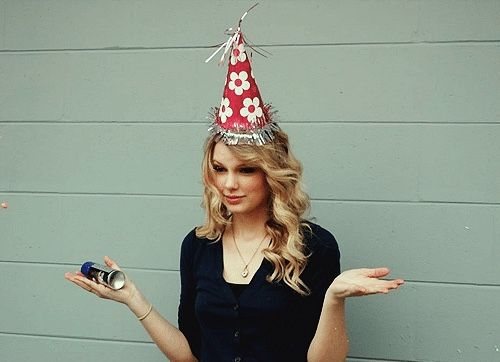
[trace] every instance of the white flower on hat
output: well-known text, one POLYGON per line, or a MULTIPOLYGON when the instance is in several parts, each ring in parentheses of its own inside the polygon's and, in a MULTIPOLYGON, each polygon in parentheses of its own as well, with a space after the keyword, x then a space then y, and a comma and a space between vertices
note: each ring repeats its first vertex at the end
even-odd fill
POLYGON ((237 47, 233 48, 232 53, 231 51, 231 56, 230 60, 232 65, 237 65, 235 64, 239 61, 242 62, 246 61, 246 55, 243 42, 242 44, 241 42, 237 47))
POLYGON ((240 109, 240 115, 244 117, 247 117, 248 121, 252 123, 255 123, 257 117, 261 117, 263 114, 262 108, 260 106, 260 101, 258 97, 254 97, 253 99, 249 98, 245 98, 243 102, 244 107, 240 109))
POLYGON ((250 88, 250 84, 247 80, 249 74, 245 71, 240 71, 239 74, 235 72, 231 72, 230 77, 230 81, 228 85, 229 89, 234 91, 236 95, 240 95, 242 94, 244 90, 248 90, 250 88))
POLYGON ((229 99, 227 98, 223 98, 221 102, 221 105, 219 109, 219 116, 222 123, 225 123, 227 120, 227 118, 232 116, 233 112, 233 110, 229 107, 230 103, 229 99))

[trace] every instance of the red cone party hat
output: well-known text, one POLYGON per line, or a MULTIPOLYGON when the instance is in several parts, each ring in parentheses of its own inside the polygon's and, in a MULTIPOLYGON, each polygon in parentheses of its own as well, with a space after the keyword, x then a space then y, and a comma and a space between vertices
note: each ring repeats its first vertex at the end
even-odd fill
MULTIPOLYGON (((233 145, 240 143, 261 145, 273 140, 273 132, 279 128, 276 123, 272 121, 272 113, 268 104, 264 104, 254 77, 249 56, 246 50, 246 43, 239 26, 226 43, 221 46, 220 51, 225 45, 225 51, 221 59, 223 61, 226 53, 230 51, 227 74, 222 99, 219 107, 213 108, 212 121, 209 132, 227 144, 233 145)), ((218 51, 216 51, 207 61, 211 59, 218 51)), ((245 17, 246 12, 240 21, 245 17)))

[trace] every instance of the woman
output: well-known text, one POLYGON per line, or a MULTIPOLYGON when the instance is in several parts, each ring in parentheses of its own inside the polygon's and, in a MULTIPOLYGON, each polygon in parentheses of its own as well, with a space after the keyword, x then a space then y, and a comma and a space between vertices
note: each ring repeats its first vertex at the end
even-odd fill
MULTIPOLYGON (((301 187, 302 167, 290 150, 287 136, 273 120, 269 107, 262 102, 245 49, 243 37, 239 27, 228 41, 231 59, 221 106, 215 110, 211 133, 206 142, 202 167, 204 190, 205 223, 188 234, 182 243, 180 268, 181 282, 178 328, 166 320, 155 310, 130 279, 121 290, 113 290, 86 278, 80 273, 67 273, 66 278, 84 289, 101 297, 126 304, 139 319, 161 351, 172 361, 343 361, 347 355, 348 345, 344 321, 344 302, 347 297, 389 292, 403 284, 402 280, 379 280, 390 272, 386 268, 350 270, 340 273, 338 246, 332 234, 318 225, 305 221, 303 217, 309 206, 309 199, 301 187)), ((115 262, 106 256, 104 260, 109 267, 119 269, 115 262)))
MULTIPOLYGON (((245 360, 251 355, 253 361, 306 361, 344 361, 348 347, 344 321, 344 301, 346 297, 387 292, 398 287, 403 280, 388 281, 376 279, 388 275, 387 268, 348 270, 339 275, 339 252, 334 238, 327 230, 300 218, 307 209, 309 201, 300 186, 301 166, 290 152, 286 133, 277 131, 273 142, 262 146, 246 145, 228 146, 212 137, 207 141, 203 165, 205 187, 204 202, 208 214, 205 224, 189 233, 182 244, 181 265, 181 301, 179 309, 179 330, 153 309, 141 322, 163 353, 172 361, 213 361, 245 360)), ((121 290, 115 291, 77 274, 67 273, 66 278, 100 297, 125 303, 138 318, 147 314, 150 304, 129 278, 121 290)), ((106 257, 104 262, 110 267, 120 269, 115 262, 106 257)))

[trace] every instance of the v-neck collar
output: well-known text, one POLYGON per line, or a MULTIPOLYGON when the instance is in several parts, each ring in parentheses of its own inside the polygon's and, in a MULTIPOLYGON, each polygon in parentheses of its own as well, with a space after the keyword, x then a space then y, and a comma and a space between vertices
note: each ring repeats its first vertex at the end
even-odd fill
MULTIPOLYGON (((240 296, 240 300, 247 294, 249 293, 259 285, 266 281, 266 276, 270 271, 270 267, 269 263, 267 259, 263 258, 259 267, 250 280, 246 287, 243 291, 240 296)), ((223 274, 224 270, 223 249, 222 238, 217 244, 216 250, 217 274, 219 280, 224 286, 224 290, 231 295, 234 300, 237 300, 233 293, 229 284, 224 278, 223 274)))

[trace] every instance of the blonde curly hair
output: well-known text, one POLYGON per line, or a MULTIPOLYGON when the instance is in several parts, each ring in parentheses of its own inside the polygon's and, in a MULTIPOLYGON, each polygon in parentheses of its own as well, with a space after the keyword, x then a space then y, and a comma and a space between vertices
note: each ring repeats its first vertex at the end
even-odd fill
MULTIPOLYGON (((269 218, 266 224, 266 229, 271 238, 271 242, 268 248, 263 251, 265 258, 274 265, 274 272, 266 277, 269 282, 275 282, 282 281, 301 295, 307 295, 311 292, 299 277, 307 263, 307 256, 305 250, 303 228, 310 228, 302 217, 309 209, 310 204, 308 195, 304 191, 302 185, 302 165, 290 151, 288 135, 280 129, 275 132, 273 141, 263 145, 255 145, 245 144, 229 146, 235 157, 243 161, 250 166, 259 168, 264 172, 270 191, 270 196, 268 201, 269 213, 269 218)), ((196 229, 196 236, 216 241, 220 240, 225 230, 231 223, 231 215, 223 203, 220 194, 214 184, 213 179, 213 152, 218 140, 214 137, 209 137, 205 142, 202 166, 202 176, 204 187, 203 204, 206 212, 205 223, 196 229)))

